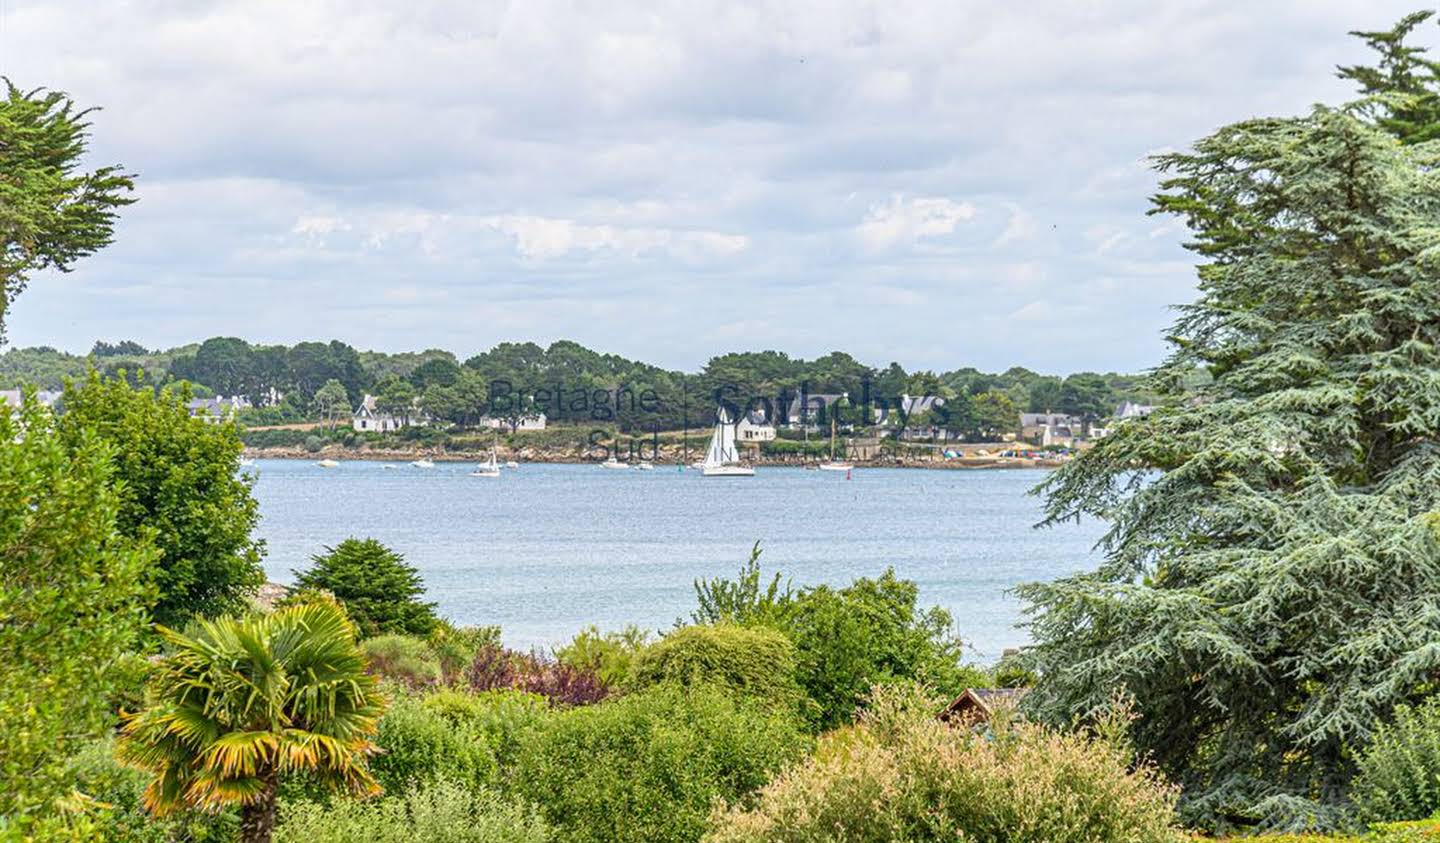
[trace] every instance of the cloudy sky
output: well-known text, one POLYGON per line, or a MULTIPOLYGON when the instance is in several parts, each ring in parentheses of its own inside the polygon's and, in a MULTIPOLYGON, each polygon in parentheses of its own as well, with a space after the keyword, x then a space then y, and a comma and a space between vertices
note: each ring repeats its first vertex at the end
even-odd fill
POLYGON ((1184 145, 1224 122, 1347 98, 1333 66, 1367 59, 1347 30, 1385 28, 1414 5, 1394 2, 1077 2, 1058 4, 971 2, 690 2, 686 3, 304 0, 72 2, 68 0, 0 0, 0 71, 21 87, 50 86, 105 109, 94 116, 93 163, 121 163, 139 175, 138 203, 125 212, 115 245, 68 275, 40 275, 13 309, 11 342, 85 351, 97 337, 166 347, 223 333, 271 343, 330 337, 382 351, 442 346, 465 356, 505 340, 574 339, 592 347, 688 369, 721 351, 772 348, 807 357, 842 348, 875 365, 897 360, 908 368, 1141 369, 1158 360, 1170 305, 1191 298, 1194 277, 1175 222, 1144 215, 1154 182, 1144 157, 1184 145))

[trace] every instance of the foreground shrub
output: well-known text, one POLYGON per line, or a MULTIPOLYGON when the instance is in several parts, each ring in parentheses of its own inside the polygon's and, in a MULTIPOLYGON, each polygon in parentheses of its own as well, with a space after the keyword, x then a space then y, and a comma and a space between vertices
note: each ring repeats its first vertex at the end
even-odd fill
POLYGON ((508 768, 517 756, 526 736, 541 728, 553 712, 547 700, 541 696, 521 691, 503 690, 476 693, 454 690, 443 690, 421 698, 420 704, 425 710, 440 717, 457 729, 465 730, 483 740, 502 769, 508 768))
POLYGON ((1379 728, 1359 758, 1351 795, 1361 820, 1372 822, 1424 819, 1436 814, 1440 807, 1440 699, 1433 699, 1420 707, 1399 707, 1393 722, 1379 728))
POLYGON ((514 787, 527 799, 541 806, 563 840, 583 843, 695 841, 703 833, 711 803, 719 797, 734 802, 763 784, 776 770, 802 756, 808 744, 798 721, 791 715, 709 686, 660 686, 592 706, 559 712, 525 743, 514 774, 514 787))
POLYGON ((548 660, 538 655, 518 653, 494 644, 479 649, 465 676, 471 689, 478 692, 509 689, 524 691, 542 696, 554 704, 568 706, 592 704, 608 696, 611 690, 594 672, 557 661, 548 660))
POLYGON ((398 699, 380 720, 375 740, 378 752, 371 760, 370 769, 386 793, 402 793, 411 786, 445 779, 471 786, 478 786, 493 782, 496 777, 496 760, 483 734, 476 728, 466 723, 449 720, 426 707, 420 700, 398 699))
POLYGON ((648 643, 649 633, 634 626, 628 626, 620 632, 601 633, 598 627, 592 625, 576 635, 570 643, 556 651, 557 660, 572 667, 593 672, 609 687, 622 687, 630 682, 634 660, 643 647, 648 643))
POLYGON ((430 647, 425 641, 405 635, 383 635, 363 641, 360 646, 366 660, 368 672, 413 689, 437 684, 441 677, 441 668, 430 647))
POLYGON ((836 840, 873 841, 975 841, 1051 843, 1055 841, 1123 841, 1133 843, 1185 840, 1174 824, 1175 790, 1163 784, 1148 766, 1131 770, 1131 756, 1122 740, 1120 724, 1109 724, 1103 736, 1064 734, 1027 724, 998 724, 984 736, 949 727, 933 718, 934 706, 919 703, 913 690, 891 689, 880 692, 858 727, 840 732, 835 745, 822 745, 812 760, 781 775, 761 791, 756 808, 735 807, 715 812, 709 843, 793 843, 836 840))
POLYGON ((29 833, 31 825, 58 814, 58 804, 71 789, 64 770, 70 754, 88 738, 102 734, 114 719, 106 697, 124 689, 122 662, 143 625, 147 574, 157 557, 147 540, 128 539, 119 522, 124 500, 115 488, 110 449, 86 432, 67 447, 47 410, 28 398, 16 415, 8 405, 0 406, 0 836, 8 829, 29 833))
POLYGON ((235 839, 239 824, 238 815, 233 811, 216 812, 183 811, 164 818, 154 818, 144 809, 143 794, 148 778, 144 773, 121 765, 113 755, 113 739, 107 737, 85 746, 70 762, 68 774, 75 787, 93 802, 86 818, 92 838, 110 843, 170 843, 175 840, 193 843, 226 843, 235 839))
POLYGON ((719 579, 695 582, 698 609, 691 617, 698 624, 733 623, 748 627, 767 627, 781 630, 794 643, 798 682, 814 703, 816 725, 824 730, 851 721, 871 686, 898 681, 918 680, 953 696, 966 687, 990 684, 988 676, 962 663, 962 644, 954 634, 951 615, 939 607, 922 611, 918 606, 918 586, 912 581, 900 579, 889 569, 876 579, 861 578, 841 589, 822 585, 797 592, 781 587, 778 573, 765 584, 758 563, 760 551, 757 545, 736 580, 719 579))
POLYGON ((532 809, 505 799, 488 789, 477 790, 458 783, 442 781, 408 791, 402 797, 367 801, 339 800, 328 806, 306 802, 286 806, 284 817, 275 834, 275 843, 545 843, 553 839, 543 819, 532 809))
POLYGON ((675 630, 656 643, 641 651, 635 662, 633 682, 638 688, 669 682, 681 684, 713 684, 782 704, 792 703, 804 696, 797 683, 794 647, 783 633, 763 627, 749 628, 727 624, 710 626, 690 626, 675 630))
POLYGON ((500 644, 500 629, 496 626, 455 626, 441 618, 426 639, 431 653, 439 664, 443 683, 454 684, 462 680, 465 672, 480 650, 500 644))

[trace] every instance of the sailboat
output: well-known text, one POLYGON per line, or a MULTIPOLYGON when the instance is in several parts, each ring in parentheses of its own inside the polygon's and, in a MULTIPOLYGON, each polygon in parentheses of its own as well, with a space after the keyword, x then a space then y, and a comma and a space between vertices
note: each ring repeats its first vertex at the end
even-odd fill
POLYGON ((830 459, 820 464, 818 469, 829 471, 843 471, 848 472, 854 467, 853 464, 846 461, 836 461, 835 456, 836 428, 836 420, 832 417, 832 427, 830 441, 830 459))
POLYGON ((755 472, 754 468, 740 463, 736 446, 735 436, 736 430, 735 425, 730 424, 723 410, 717 410, 717 422, 705 458, 701 464, 702 476, 730 477, 753 476, 755 472))
POLYGON ((469 475, 473 477, 478 477, 495 478, 500 476, 500 466, 498 462, 495 444, 492 439, 492 448, 489 462, 479 464, 469 475))

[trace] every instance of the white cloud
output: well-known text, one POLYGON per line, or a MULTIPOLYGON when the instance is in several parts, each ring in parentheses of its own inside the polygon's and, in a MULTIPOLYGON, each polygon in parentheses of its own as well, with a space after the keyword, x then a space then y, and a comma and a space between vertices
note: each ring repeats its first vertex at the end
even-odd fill
POLYGON ((1402 0, 1150 3, 1000 5, 972 0, 834 0, 819 15, 811 4, 701 0, 677 5, 503 0, 350 0, 85 3, 80 0, 8 0, 0 33, 6 75, 23 88, 47 84, 93 106, 91 160, 138 172, 138 203, 123 210, 115 244, 65 274, 41 273, 15 304, 8 328, 12 342, 86 350, 98 336, 166 346, 239 331, 261 342, 330 337, 392 350, 447 344, 466 355, 501 340, 566 338, 674 366, 697 365, 714 353, 760 345, 811 355, 841 347, 872 363, 901 357, 907 367, 1144 368, 1159 357, 1170 304, 1194 296, 1183 226, 1144 216, 1157 179, 1144 162, 1149 152, 1184 148, 1226 121, 1297 111, 1350 96, 1332 67, 1367 60, 1347 29, 1383 29, 1411 8, 1402 0), (739 326, 731 333, 696 333, 699 325, 739 326))
POLYGON ((886 202, 871 205, 864 219, 856 228, 857 235, 865 247, 873 252, 900 245, 913 245, 919 240, 953 233, 958 225, 974 218, 976 210, 973 205, 944 198, 905 198, 897 193, 886 202))
POLYGON ((613 252, 625 257, 634 258, 657 252, 693 259, 737 254, 747 248, 747 237, 710 231, 677 231, 672 229, 583 224, 573 220, 519 215, 502 215, 482 218, 482 223, 511 237, 519 255, 527 259, 540 261, 559 258, 577 252, 613 252))

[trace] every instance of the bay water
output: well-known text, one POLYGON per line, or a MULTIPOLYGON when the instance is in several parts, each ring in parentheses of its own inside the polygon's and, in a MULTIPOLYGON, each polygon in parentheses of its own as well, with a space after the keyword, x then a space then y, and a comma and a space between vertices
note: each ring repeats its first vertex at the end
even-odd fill
POLYGON ((658 466, 652 471, 608 470, 595 465, 528 464, 493 478, 470 477, 471 463, 437 463, 433 469, 351 460, 329 469, 299 460, 258 460, 253 467, 269 579, 287 584, 316 554, 348 537, 374 537, 397 551, 418 569, 440 613, 458 624, 499 624, 506 645, 524 649, 561 645, 587 624, 609 631, 630 624, 662 631, 693 611, 696 578, 734 577, 758 540, 764 574, 778 570, 796 586, 824 583, 841 586, 860 576, 877 576, 891 565, 900 577, 916 581, 922 606, 940 605, 952 612, 958 631, 978 661, 993 661, 1006 648, 1025 643, 1020 602, 1008 591, 1023 582, 1050 579, 1096 565, 1092 547, 1104 527, 1094 521, 1035 530, 1041 502, 1026 492, 1046 477, 1041 470, 854 469, 853 474, 761 466, 751 478, 703 478, 698 471, 658 466))

